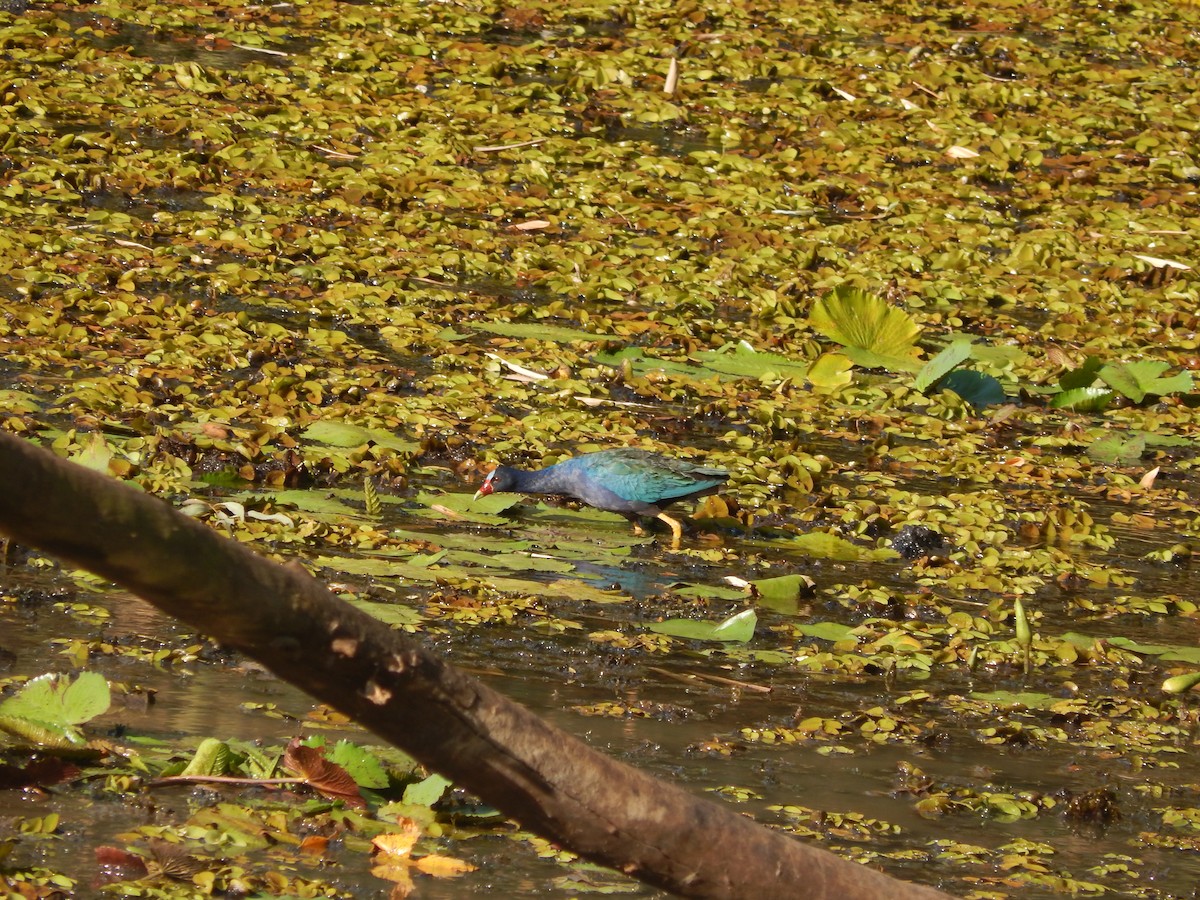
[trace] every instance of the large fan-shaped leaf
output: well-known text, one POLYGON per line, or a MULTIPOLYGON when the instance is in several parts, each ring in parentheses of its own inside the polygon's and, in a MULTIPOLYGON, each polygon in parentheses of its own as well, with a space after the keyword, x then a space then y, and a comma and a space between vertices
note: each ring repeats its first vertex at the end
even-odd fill
POLYGON ((892 371, 920 371, 921 365, 918 359, 920 351, 914 343, 921 329, 908 313, 891 306, 881 298, 853 287, 839 286, 816 302, 809 315, 809 324, 815 330, 846 347, 846 353, 856 364, 872 368, 882 368, 892 371))

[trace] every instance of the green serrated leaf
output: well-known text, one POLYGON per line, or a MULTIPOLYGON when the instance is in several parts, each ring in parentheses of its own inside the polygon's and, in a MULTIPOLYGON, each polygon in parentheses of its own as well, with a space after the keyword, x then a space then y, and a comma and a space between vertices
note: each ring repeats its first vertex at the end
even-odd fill
POLYGON ((326 751, 326 759, 344 768, 359 786, 374 789, 382 789, 390 783, 387 774, 381 763, 371 752, 360 746, 343 739, 326 751))

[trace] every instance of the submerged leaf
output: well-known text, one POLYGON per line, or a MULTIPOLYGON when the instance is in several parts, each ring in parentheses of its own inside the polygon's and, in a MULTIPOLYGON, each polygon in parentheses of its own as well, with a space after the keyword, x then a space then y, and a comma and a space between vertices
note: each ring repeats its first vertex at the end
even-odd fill
POLYGON ((1082 388, 1089 388, 1094 384, 1099 372, 1103 366, 1103 361, 1095 356, 1088 356, 1080 367, 1064 374, 1059 380, 1059 386, 1062 392, 1066 392, 1082 388))
POLYGON ((972 370, 959 369, 950 373, 940 380, 937 386, 941 389, 950 390, 957 394, 977 410, 990 405, 997 405, 1005 402, 1006 398, 1003 387, 997 379, 992 376, 972 370))
POLYGON ((1148 444, 1144 435, 1132 435, 1110 434, 1091 443, 1086 450, 1088 456, 1096 461, 1108 464, 1131 464, 1137 462, 1143 455, 1148 444))

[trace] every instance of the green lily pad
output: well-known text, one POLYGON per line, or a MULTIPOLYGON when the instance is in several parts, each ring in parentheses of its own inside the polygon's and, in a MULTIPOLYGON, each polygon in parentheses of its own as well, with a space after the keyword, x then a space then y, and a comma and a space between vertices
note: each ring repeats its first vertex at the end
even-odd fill
POLYGON ((683 619, 670 619, 649 625, 649 629, 656 633, 693 640, 745 643, 753 637, 757 621, 757 616, 753 609, 747 609, 720 622, 683 619))
POLYGON ((479 523, 498 524, 506 520, 500 514, 520 503, 522 498, 516 494, 491 494, 475 500, 473 494, 454 492, 440 493, 422 492, 417 495, 416 500, 424 509, 416 510, 417 514, 433 515, 440 519, 457 518, 479 523), (450 510, 450 516, 440 510, 450 510))
POLYGON ((1128 638, 1116 637, 1107 639, 1108 643, 1134 653, 1156 656, 1165 661, 1176 661, 1200 664, 1200 647, 1173 645, 1164 645, 1141 643, 1128 638))
POLYGON ((370 443, 403 453, 415 452, 420 447, 418 443, 400 438, 388 429, 370 428, 337 421, 319 421, 311 424, 300 433, 303 438, 318 445, 342 448, 351 448, 370 443))
POLYGON ((356 599, 349 599, 352 605, 390 626, 405 628, 416 626, 424 621, 424 616, 417 609, 397 603, 386 603, 356 599))
POLYGON ((698 352, 692 357, 710 371, 722 375, 761 380, 781 379, 789 377, 801 382, 808 377, 809 364, 774 353, 756 350, 744 340, 735 344, 725 346, 718 350, 698 352))
POLYGON ((756 592, 759 605, 784 614, 794 615, 797 611, 800 594, 809 587, 810 582, 802 576, 793 574, 755 581, 751 583, 756 592))
POLYGON ((1190 372, 1180 372, 1169 378, 1160 377, 1170 366, 1167 362, 1155 360, 1140 360, 1135 362, 1107 365, 1099 370, 1098 377, 1111 388, 1136 403, 1140 403, 1148 396, 1165 396, 1176 393, 1187 393, 1193 388, 1193 380, 1190 372))
POLYGON ((35 742, 56 746, 84 743, 84 738, 75 726, 91 720, 107 711, 111 703, 109 687, 103 676, 86 671, 73 680, 63 675, 48 674, 29 680, 17 694, 0 703, 0 729, 35 742))
POLYGON ((687 598, 717 600, 729 601, 742 599, 746 596, 745 591, 734 588, 717 585, 697 584, 684 584, 673 586, 672 591, 678 596, 687 598))
POLYGON ((854 561, 862 559, 886 559, 898 556, 897 552, 890 550, 880 551, 874 548, 864 548, 840 537, 824 532, 812 532, 790 537, 786 543, 812 557, 832 559, 840 561, 854 561))
POLYGON ((914 386, 918 391, 925 392, 963 362, 971 357, 971 345, 975 338, 959 335, 923 366, 914 379, 914 386))
POLYGON ((1063 393, 1093 386, 1101 369, 1104 365, 1102 360, 1095 356, 1088 356, 1081 366, 1064 374, 1059 380, 1059 387, 1063 393))
POLYGON ((526 553, 498 553, 494 554, 456 550, 451 557, 455 563, 472 564, 487 568, 499 568, 516 571, 530 571, 563 573, 575 571, 575 566, 562 560, 540 555, 536 556, 526 553))
POLYGON ((846 386, 853 381, 852 369, 853 361, 842 352, 833 351, 821 354, 811 365, 807 374, 808 381, 816 391, 831 391, 846 386))
POLYGON ((1020 692, 996 691, 994 692, 973 692, 969 695, 974 699, 987 701, 1001 707, 1010 708, 1047 709, 1057 703, 1059 699, 1048 694, 1037 692, 1020 692))
POLYGON ((578 330, 538 323, 474 322, 470 322, 469 327, 508 337, 529 338, 561 343, 584 342, 595 342, 609 340, 607 336, 578 330))
POLYGON ((834 622, 823 622, 821 623, 807 623, 796 626, 800 633, 810 637, 836 642, 853 639, 856 637, 854 633, 856 627, 834 622))

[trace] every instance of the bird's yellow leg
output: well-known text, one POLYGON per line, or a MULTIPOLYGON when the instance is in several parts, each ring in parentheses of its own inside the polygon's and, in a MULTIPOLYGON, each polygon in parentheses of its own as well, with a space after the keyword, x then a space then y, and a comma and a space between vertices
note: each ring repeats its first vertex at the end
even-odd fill
POLYGON ((632 524, 633 530, 635 535, 640 536, 644 535, 646 533, 642 526, 637 521, 633 521, 632 524))
POLYGON ((680 544, 682 533, 681 523, 664 513, 660 513, 656 518, 664 522, 671 528, 673 536, 672 545, 673 549, 678 549, 680 544))

